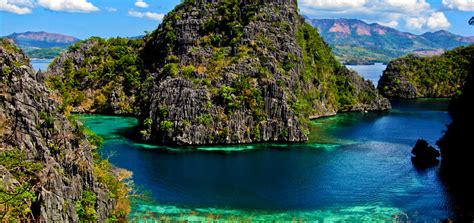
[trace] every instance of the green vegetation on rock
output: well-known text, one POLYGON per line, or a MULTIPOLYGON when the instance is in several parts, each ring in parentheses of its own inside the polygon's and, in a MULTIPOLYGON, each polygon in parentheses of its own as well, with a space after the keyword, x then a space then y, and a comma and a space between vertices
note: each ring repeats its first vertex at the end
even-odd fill
POLYGON ((100 147, 102 140, 97 135, 87 130, 71 116, 63 112, 64 106, 58 100, 59 96, 49 90, 33 70, 27 57, 8 40, 0 40, 0 64, 2 72, 0 78, 0 222, 31 222, 40 220, 47 222, 57 221, 62 222, 104 222, 108 220, 114 222, 123 222, 130 210, 129 196, 130 186, 126 179, 130 177, 130 173, 114 167, 106 160, 101 159, 96 148, 100 147))
POLYGON ((66 51, 68 49, 65 47, 51 47, 53 48, 36 49, 32 49, 30 48, 24 49, 25 53, 31 58, 48 59, 52 59, 58 56, 62 53, 66 51))
POLYGON ((308 119, 333 114, 339 111, 382 110, 389 108, 389 103, 378 94, 373 86, 337 62, 330 49, 314 28, 304 22, 303 18, 298 15, 296 2, 292 0, 273 2, 246 2, 238 0, 214 1, 213 2, 185 1, 167 15, 158 29, 145 37, 145 45, 141 54, 149 83, 143 90, 149 97, 142 98, 144 102, 141 111, 141 133, 143 140, 167 144, 214 144, 243 143, 271 141, 305 141, 308 130, 308 119), (151 125, 144 120, 154 119, 151 125), (161 112, 163 107, 167 108, 167 113, 161 112))
POLYGON ((6 150, 0 149, 0 173, 1 177, 0 188, 0 221, 5 222, 10 222, 23 219, 28 219, 31 214, 31 206, 33 202, 35 202, 37 197, 33 188, 37 181, 36 175, 43 167, 41 163, 33 161, 28 161, 26 158, 26 154, 16 149, 10 150, 6 150))
POLYGON ((410 55, 390 62, 379 82, 378 89, 385 97, 402 98, 439 97, 451 97, 459 94, 466 80, 470 67, 474 60, 474 44, 466 47, 461 47, 448 51, 442 55, 430 57, 421 57, 410 55))
POLYGON ((77 112, 88 112, 129 115, 138 113, 136 99, 141 82, 141 62, 137 52, 142 45, 142 40, 132 40, 124 38, 113 38, 106 40, 97 37, 93 37, 87 40, 79 42, 72 46, 64 53, 53 61, 49 68, 48 77, 47 82, 51 88, 59 91, 65 106, 70 106, 69 110, 77 112))

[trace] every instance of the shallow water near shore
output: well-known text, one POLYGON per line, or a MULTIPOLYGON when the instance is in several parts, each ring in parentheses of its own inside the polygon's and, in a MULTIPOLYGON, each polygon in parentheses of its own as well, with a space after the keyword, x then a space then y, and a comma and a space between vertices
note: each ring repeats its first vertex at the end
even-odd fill
POLYGON ((438 174, 438 167, 423 170, 415 168, 411 162, 411 149, 418 138, 423 138, 432 144, 440 137, 450 119, 447 113, 448 101, 423 99, 412 101, 393 101, 393 110, 389 112, 363 113, 347 113, 312 121, 312 129, 309 142, 301 144, 260 144, 200 147, 196 149, 159 147, 134 143, 123 136, 123 131, 129 131, 138 121, 132 118, 92 115, 79 115, 85 125, 104 138, 105 143, 101 153, 117 166, 133 171, 133 179, 138 188, 149 192, 150 201, 134 201, 130 218, 134 222, 144 222, 148 219, 177 220, 259 221, 268 220, 323 220, 327 222, 347 221, 425 220, 430 221, 444 219, 452 216, 452 205, 438 174))

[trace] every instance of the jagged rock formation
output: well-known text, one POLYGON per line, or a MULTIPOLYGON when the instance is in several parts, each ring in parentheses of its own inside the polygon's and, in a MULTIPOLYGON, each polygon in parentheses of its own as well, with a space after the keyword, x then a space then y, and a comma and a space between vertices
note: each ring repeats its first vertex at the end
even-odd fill
POLYGON ((113 38, 106 40, 96 37, 91 38, 78 43, 72 46, 52 62, 47 73, 49 86, 59 91, 65 104, 70 105, 73 112, 90 113, 98 113, 118 115, 134 115, 138 114, 138 101, 137 99, 140 85, 141 71, 141 62, 137 52, 142 46, 143 41, 140 39, 132 40, 124 38, 113 38))
POLYGON ((330 49, 317 33, 298 13, 296 0, 227 0, 223 1, 211 0, 187 0, 168 14, 156 31, 145 37, 145 46, 141 56, 148 71, 152 73, 144 80, 143 105, 141 111, 141 135, 143 140, 156 143, 186 145, 244 143, 272 141, 300 142, 307 140, 307 119, 330 115, 343 111, 384 110, 390 108, 389 101, 378 94, 372 84, 338 63, 332 54, 330 49))
POLYGON ((109 189, 98 180, 93 169, 93 146, 88 142, 79 125, 75 121, 69 120, 60 112, 61 104, 57 102, 58 97, 51 93, 39 79, 30 66, 28 58, 12 44, 6 40, 0 40, 0 179, 0 221, 13 222, 19 221, 24 222, 30 221, 47 222, 76 222, 89 219, 95 221, 104 222, 111 216, 116 204, 115 199, 111 197, 109 189), (88 205, 82 202, 93 202, 88 205))
POLYGON ((452 97, 459 93, 463 86, 466 80, 469 68, 474 60, 474 44, 466 47, 460 47, 447 52, 440 56, 426 57, 420 57, 411 55, 406 57, 400 58, 390 62, 387 68, 384 72, 378 84, 378 89, 380 93, 386 97, 395 98, 410 98, 433 97, 452 97))
POLYGON ((421 169, 426 168, 437 165, 439 162, 438 157, 440 157, 440 153, 425 140, 423 139, 418 139, 412 151, 412 161, 415 166, 421 168, 421 169))

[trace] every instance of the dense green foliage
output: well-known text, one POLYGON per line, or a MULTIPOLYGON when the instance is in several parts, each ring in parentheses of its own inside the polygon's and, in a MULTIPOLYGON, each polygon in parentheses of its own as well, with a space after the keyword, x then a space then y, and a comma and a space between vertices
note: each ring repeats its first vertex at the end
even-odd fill
POLYGON ((97 217, 95 207, 97 201, 96 194, 92 192, 86 190, 84 191, 81 199, 76 201, 75 204, 76 208, 76 212, 79 218, 79 221, 84 222, 90 222, 97 221, 97 217))
POLYGON ((429 57, 420 57, 411 55, 392 61, 388 66, 378 85, 379 90, 385 95, 391 97, 404 97, 404 91, 408 91, 408 88, 413 88, 414 93, 414 97, 450 97, 460 93, 460 91, 466 80, 469 70, 469 66, 474 62, 474 45, 464 47, 460 47, 442 54, 444 55, 429 57))
MULTIPOLYGON (((130 211, 130 203, 129 196, 133 187, 132 182, 129 180, 132 174, 132 173, 126 170, 114 167, 108 160, 103 158, 99 153, 99 152, 103 145, 104 139, 83 125, 80 125, 78 131, 82 133, 91 144, 96 148, 93 152, 93 156, 94 160, 93 165, 93 172, 98 182, 106 186, 109 191, 110 198, 115 199, 116 203, 115 209, 111 210, 109 218, 113 223, 118 221, 123 222, 126 218, 130 211)), ((82 199, 76 201, 76 211, 79 217, 82 222, 88 222, 95 221, 97 217, 95 211, 96 199, 96 195, 92 192, 85 190, 82 195, 82 199)), ((72 121, 76 123, 76 116, 70 116, 72 121)))
MULTIPOLYGON (((0 182, 0 221, 5 222, 17 222, 15 221, 30 219, 31 215, 31 204, 36 200, 36 196, 34 192, 33 185, 35 185, 37 180, 36 174, 42 169, 42 165, 40 163, 29 160, 26 159, 26 155, 22 152, 18 150, 12 150, 6 151, 2 149, 0 152, 0 166, 10 173, 19 183, 15 183, 7 181, 0 182)), ((3 177, 7 177, 7 175, 3 175, 3 177)))
POLYGON ((28 48, 24 49, 25 53, 31 58, 48 59, 52 59, 60 55, 61 53, 66 51, 68 49, 64 47, 54 47, 52 48, 48 48, 34 49, 28 48))
POLYGON ((312 106, 320 100, 327 101, 327 104, 336 106, 336 109, 342 111, 351 109, 357 102, 369 102, 375 98, 375 95, 371 95, 373 98, 362 99, 355 93, 353 77, 346 68, 337 61, 326 44, 315 29, 308 24, 304 23, 298 28, 297 39, 299 45, 303 50, 303 60, 305 67, 302 75, 306 82, 316 83, 317 89, 304 92, 298 92, 298 101, 292 106, 298 114, 302 114, 307 117, 311 116, 312 106))
POLYGON ((48 82, 51 87, 59 91, 66 106, 71 106, 80 111, 106 113, 133 114, 137 112, 135 97, 141 84, 141 61, 138 55, 137 51, 143 44, 143 40, 132 40, 124 38, 113 38, 106 40, 96 37, 77 43, 69 48, 69 49, 63 56, 56 58, 50 66, 50 70, 53 74, 49 76, 48 82), (81 56, 75 57, 76 53, 81 56), (114 104, 115 108, 110 107, 114 104))

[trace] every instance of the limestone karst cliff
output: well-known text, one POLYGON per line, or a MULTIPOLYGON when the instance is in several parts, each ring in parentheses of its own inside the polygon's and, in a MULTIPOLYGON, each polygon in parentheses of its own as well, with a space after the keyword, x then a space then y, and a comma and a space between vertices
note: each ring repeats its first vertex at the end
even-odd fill
POLYGON ((143 140, 154 143, 186 145, 243 143, 277 141, 292 142, 299 142, 307 140, 308 126, 307 119, 330 115, 344 111, 385 110, 390 107, 389 101, 379 95, 373 85, 337 62, 330 49, 315 30, 299 15, 296 0, 231 0, 219 1, 189 0, 184 2, 167 15, 156 31, 145 37, 145 46, 141 56, 150 75, 146 75, 141 113, 141 135, 143 140))
POLYGON ((0 182, 0 222, 74 222, 83 221, 104 222, 108 219, 119 219, 127 211, 119 213, 116 207, 119 202, 126 202, 117 196, 116 189, 124 185, 114 180, 106 168, 97 169, 97 164, 104 164, 97 158, 93 158, 95 148, 89 141, 80 124, 63 114, 63 105, 57 101, 59 97, 49 91, 43 83, 40 76, 34 72, 27 57, 10 42, 2 39, 0 43, 0 182), (114 189, 107 183, 116 182, 114 189), (104 180, 104 176, 112 178, 104 180))

